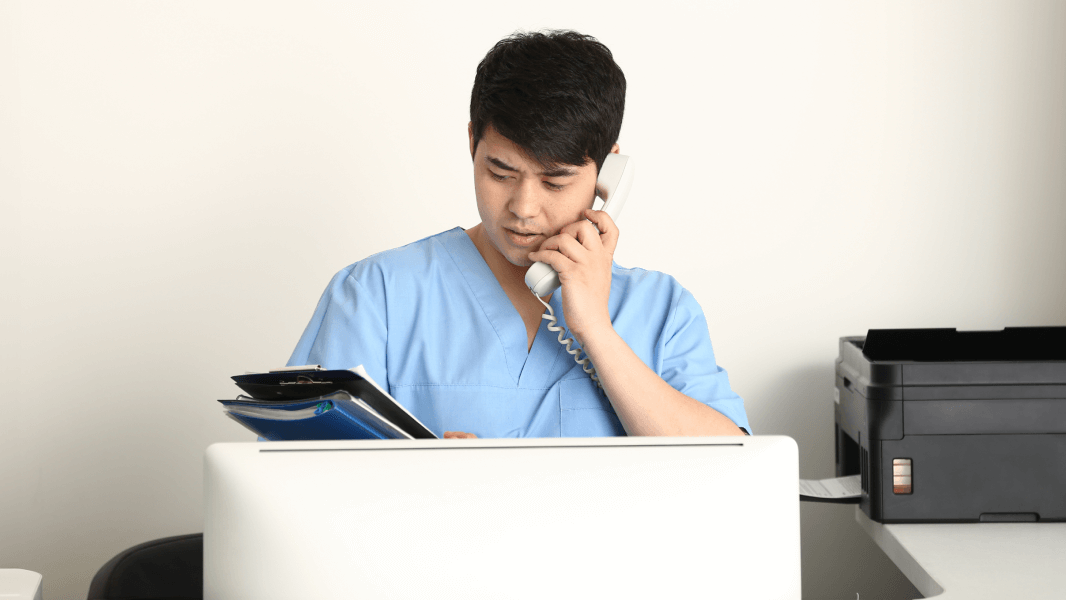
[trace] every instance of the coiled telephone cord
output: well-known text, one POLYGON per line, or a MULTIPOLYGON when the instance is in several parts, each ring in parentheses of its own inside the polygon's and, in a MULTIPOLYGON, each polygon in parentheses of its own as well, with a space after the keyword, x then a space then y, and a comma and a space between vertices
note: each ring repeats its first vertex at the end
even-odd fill
POLYGON ((572 355, 575 362, 582 366, 582 370, 589 375, 592 381, 602 390, 603 386, 590 360, 587 356, 584 359, 578 358, 583 349, 573 349, 572 346, 575 342, 574 338, 570 338, 564 339, 566 332, 564 328, 557 325, 558 320, 554 315, 552 307, 546 302, 535 294, 533 295, 546 307, 546 313, 542 314, 541 318, 548 321, 547 330, 557 333, 559 343, 566 346, 566 352, 572 355))

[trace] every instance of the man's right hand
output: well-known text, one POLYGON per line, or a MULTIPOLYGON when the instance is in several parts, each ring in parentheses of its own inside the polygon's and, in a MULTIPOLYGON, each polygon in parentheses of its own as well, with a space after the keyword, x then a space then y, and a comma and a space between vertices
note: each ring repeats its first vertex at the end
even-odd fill
POLYGON ((454 431, 445 431, 443 435, 443 439, 475 439, 478 437, 476 435, 469 433, 454 431))

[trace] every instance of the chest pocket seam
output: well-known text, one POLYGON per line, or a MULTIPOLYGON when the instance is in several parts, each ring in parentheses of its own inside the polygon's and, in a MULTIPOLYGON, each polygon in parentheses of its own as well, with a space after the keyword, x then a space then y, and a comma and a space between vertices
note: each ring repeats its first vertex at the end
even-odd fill
POLYGON ((623 427, 608 399, 594 385, 586 376, 583 381, 578 378, 561 381, 559 386, 560 402, 560 435, 564 437, 604 437, 625 435, 623 427), (568 393, 568 389, 579 390, 578 394, 568 393))

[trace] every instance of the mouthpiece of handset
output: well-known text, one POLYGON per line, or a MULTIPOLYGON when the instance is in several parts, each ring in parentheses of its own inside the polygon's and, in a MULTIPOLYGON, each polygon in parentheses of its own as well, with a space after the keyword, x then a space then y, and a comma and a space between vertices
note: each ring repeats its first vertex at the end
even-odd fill
POLYGON ((541 262, 537 262, 530 267, 525 276, 525 283, 529 287, 530 291, 539 297, 547 296, 560 286, 558 275, 552 267, 546 263, 541 262))

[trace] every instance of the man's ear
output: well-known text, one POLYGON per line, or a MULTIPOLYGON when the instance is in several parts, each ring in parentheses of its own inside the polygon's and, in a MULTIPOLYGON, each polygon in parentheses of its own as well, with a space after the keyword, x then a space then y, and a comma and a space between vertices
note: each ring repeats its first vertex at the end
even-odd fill
POLYGON ((619 144, 615 143, 612 148, 610 152, 613 153, 617 154, 620 152, 620 148, 619 144))
POLYGON ((475 151, 473 125, 471 120, 468 124, 468 133, 470 153, 473 161, 475 151))

